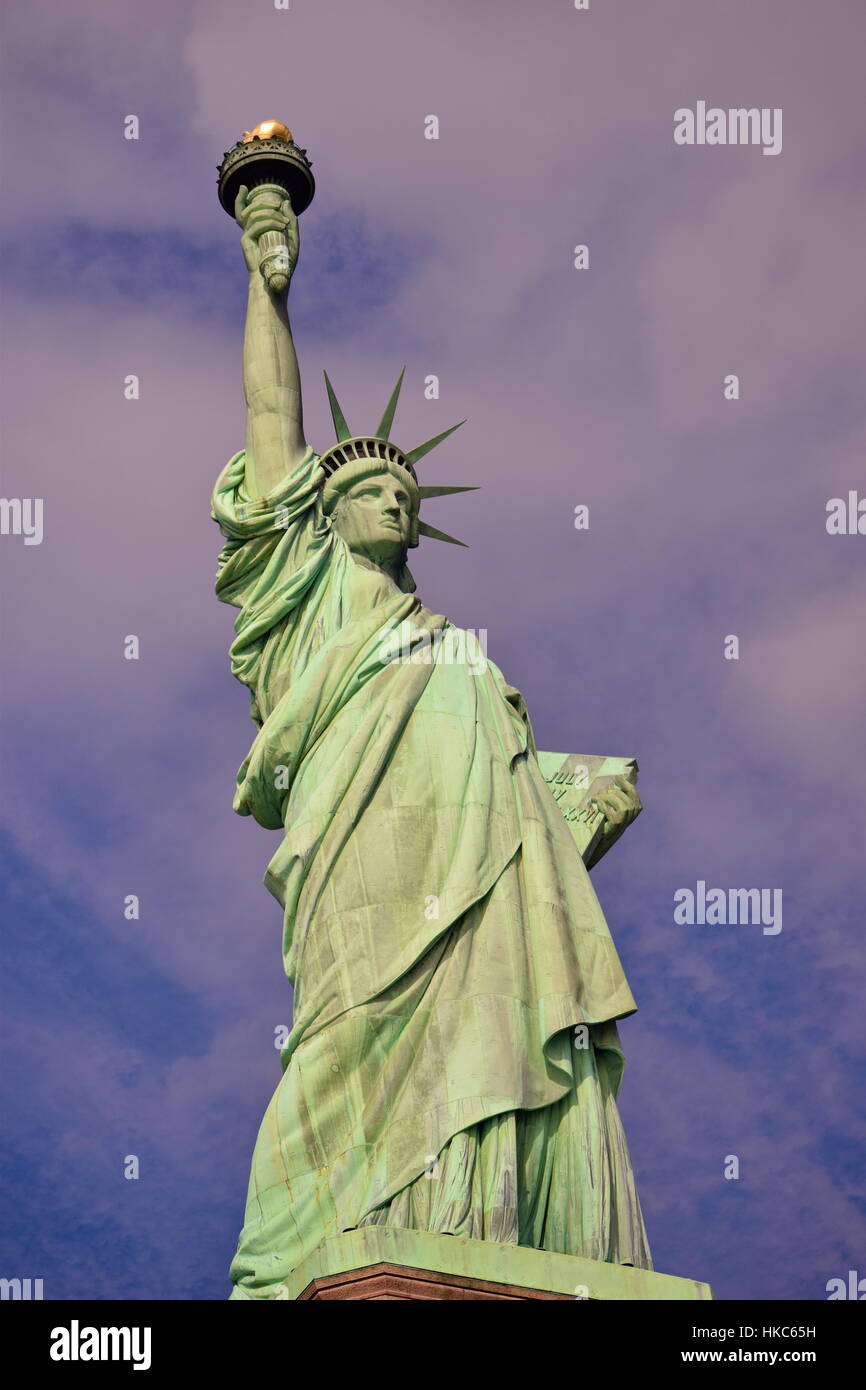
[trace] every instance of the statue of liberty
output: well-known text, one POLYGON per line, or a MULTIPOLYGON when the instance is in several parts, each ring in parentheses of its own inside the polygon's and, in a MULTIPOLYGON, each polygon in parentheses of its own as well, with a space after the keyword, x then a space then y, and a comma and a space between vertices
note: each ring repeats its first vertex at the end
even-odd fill
MULTIPOLYGON (((245 448, 228 462, 213 492, 213 515, 225 537, 216 584, 218 598, 238 608, 231 670, 249 689, 256 736, 238 775, 234 809, 284 833, 264 880, 282 907, 284 969, 294 988, 294 1024, 281 1056, 283 1071, 255 1144, 244 1223, 231 1271, 234 1299, 273 1299, 286 1276, 327 1237, 376 1224, 520 1245, 646 1269, 653 1268, 616 1098, 623 1062, 615 1021, 634 1012, 634 1002, 581 853, 543 774, 524 700, 468 635, 416 598, 406 555, 424 537, 452 540, 418 518, 421 500, 464 488, 419 485, 416 465, 450 430, 406 452, 390 441, 400 380, 374 432, 353 435, 328 381, 337 444, 317 456, 304 440, 299 371, 287 312, 288 286, 298 255, 298 229, 290 198, 241 187, 235 208, 250 285, 242 361, 247 415, 245 448), (289 248, 282 289, 268 285, 264 272, 273 233, 289 248)), ((640 811, 636 791, 621 779, 596 801, 604 825, 593 863, 640 811)))

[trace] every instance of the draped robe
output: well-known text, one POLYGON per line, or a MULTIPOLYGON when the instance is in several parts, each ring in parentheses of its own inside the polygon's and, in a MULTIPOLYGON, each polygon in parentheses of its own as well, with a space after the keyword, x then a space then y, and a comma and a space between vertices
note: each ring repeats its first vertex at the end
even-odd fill
POLYGON ((287 1274, 327 1236, 374 1222, 509 1242, 652 1268, 616 1100, 623 1062, 615 1021, 636 1009, 588 872, 538 766, 531 727, 521 696, 471 641, 419 600, 348 549, 321 510, 317 456, 310 452, 267 498, 246 497, 243 451, 224 468, 213 495, 213 515, 225 536, 216 595, 239 609, 231 669, 249 689, 257 735, 238 775, 234 807, 284 835, 264 880, 283 908, 283 964, 294 989, 294 1025, 281 1055, 283 1074, 262 1122, 254 1151, 244 1223, 231 1271, 234 1298, 273 1298, 287 1274))

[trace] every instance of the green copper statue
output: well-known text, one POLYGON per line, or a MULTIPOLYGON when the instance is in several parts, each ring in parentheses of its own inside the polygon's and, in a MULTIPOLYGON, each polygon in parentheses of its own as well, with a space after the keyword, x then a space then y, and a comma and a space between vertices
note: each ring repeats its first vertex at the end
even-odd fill
MULTIPOLYGON (((287 1275, 326 1237, 374 1224, 522 1245, 649 1269, 653 1268, 616 1099, 623 1062, 615 1021, 636 1009, 578 844, 542 770, 524 701, 472 638, 420 603, 406 560, 421 535, 451 540, 419 519, 420 501, 455 489, 419 486, 415 466, 440 438, 404 453, 389 441, 399 382, 374 433, 353 436, 328 382, 338 443, 318 457, 304 441, 299 373, 287 312, 288 286, 298 255, 298 225, 290 199, 271 183, 239 191, 234 205, 249 282, 243 366, 247 416, 246 448, 230 460, 213 491, 213 514, 225 538, 217 580, 217 597, 239 609, 231 669, 249 689, 256 737, 238 775, 234 809, 284 833, 265 880, 284 910, 284 969, 294 988, 294 1026, 282 1053, 283 1075, 263 1119, 253 1157, 245 1218, 231 1272, 234 1299, 274 1299, 287 1275), (283 260, 267 284, 264 271, 281 247, 283 260)), ((593 800, 603 826, 590 860, 595 862, 641 809, 631 782, 621 776, 593 800)))

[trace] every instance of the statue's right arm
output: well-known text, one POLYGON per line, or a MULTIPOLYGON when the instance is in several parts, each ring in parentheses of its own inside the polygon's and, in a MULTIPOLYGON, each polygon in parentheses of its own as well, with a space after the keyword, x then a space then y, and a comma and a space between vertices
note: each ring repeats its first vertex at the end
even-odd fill
POLYGON ((288 288, 277 295, 268 289, 260 268, 258 239, 266 231, 284 231, 289 247, 289 284, 298 253, 297 219, 288 201, 266 193, 248 195, 246 188, 240 189, 234 213, 243 230, 241 243, 249 279, 248 299, 243 350, 243 382, 247 409, 245 490, 249 499, 266 495, 292 472, 307 451, 303 428, 300 376, 288 315, 288 288))

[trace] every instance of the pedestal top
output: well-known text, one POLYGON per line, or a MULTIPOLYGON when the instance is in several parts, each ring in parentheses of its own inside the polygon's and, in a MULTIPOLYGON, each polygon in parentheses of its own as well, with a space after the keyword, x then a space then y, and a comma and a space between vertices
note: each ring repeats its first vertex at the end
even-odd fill
POLYGON ((503 1243, 380 1226, 362 1228, 325 1240, 284 1282, 287 1301, 307 1301, 314 1298, 427 1299, 472 1297, 517 1299, 536 1298, 625 1301, 644 1300, 712 1300, 710 1285, 691 1279, 503 1243))

